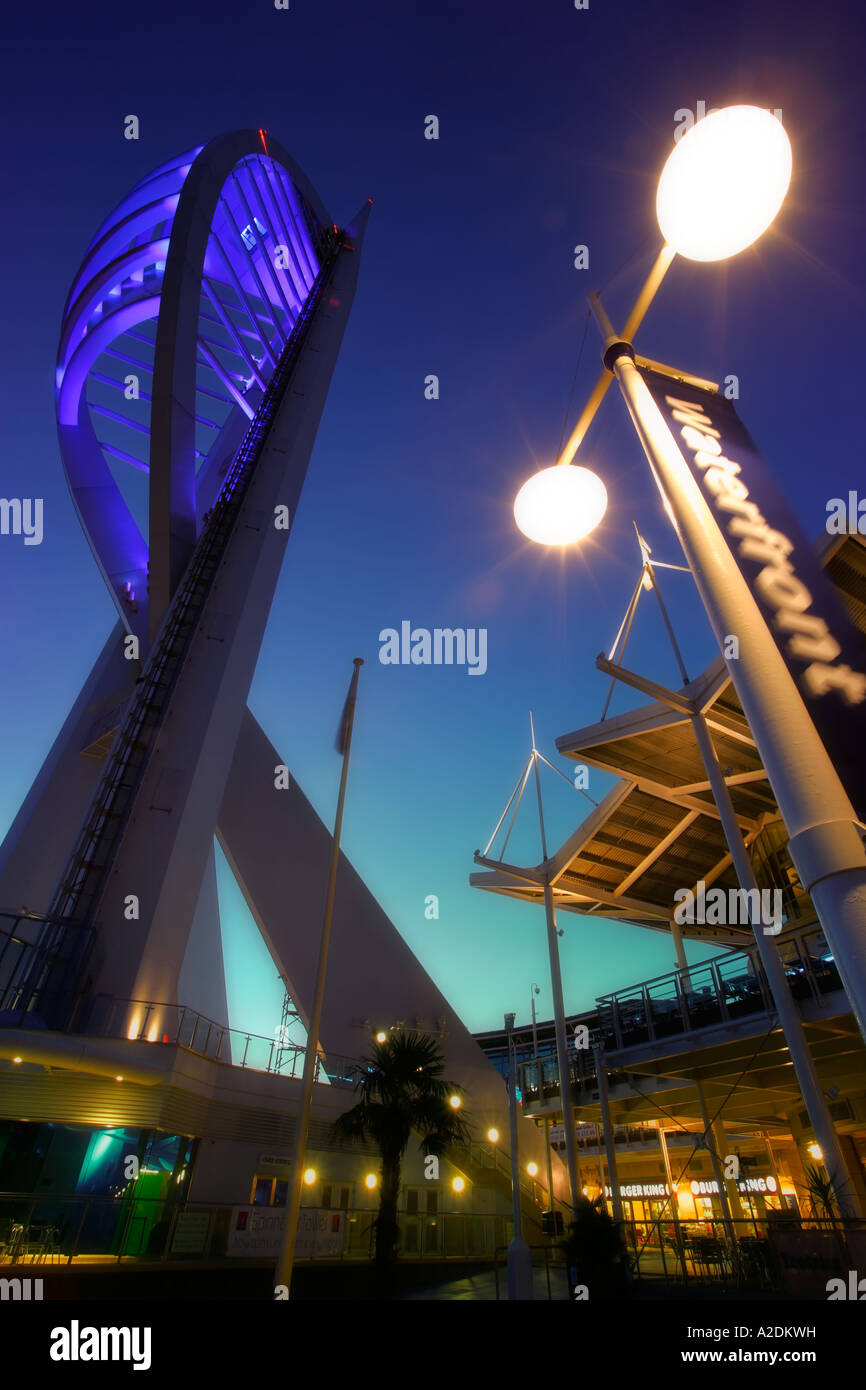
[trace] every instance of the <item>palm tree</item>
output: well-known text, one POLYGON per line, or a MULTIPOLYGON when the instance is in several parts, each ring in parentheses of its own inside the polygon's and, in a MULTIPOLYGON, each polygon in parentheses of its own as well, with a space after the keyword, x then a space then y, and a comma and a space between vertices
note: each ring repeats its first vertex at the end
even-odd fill
POLYGON ((376 1043, 372 1057, 361 1060, 363 1069, 354 1089, 361 1094, 358 1104, 337 1119, 334 1128, 338 1137, 373 1139, 383 1160, 375 1250, 378 1296, 384 1299, 391 1296, 399 1234, 397 1214, 402 1160, 414 1130, 420 1135, 420 1150, 426 1155, 442 1156, 451 1145, 469 1143, 470 1132, 465 1117, 450 1103, 450 1097, 461 1094, 463 1088, 442 1079, 444 1063, 433 1037, 413 1032, 391 1034, 384 1042, 376 1043))
POLYGON ((621 1300, 629 1295, 628 1265, 619 1230, 604 1206, 603 1198, 599 1195, 594 1201, 579 1196, 567 1238, 563 1245, 572 1283, 585 1285, 592 1300, 621 1300))

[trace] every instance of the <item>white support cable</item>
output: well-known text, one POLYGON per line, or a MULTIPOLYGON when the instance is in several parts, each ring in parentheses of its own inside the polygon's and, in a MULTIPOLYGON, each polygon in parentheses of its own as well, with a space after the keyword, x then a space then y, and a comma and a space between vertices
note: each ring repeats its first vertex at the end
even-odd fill
POLYGON ((629 623, 633 607, 635 606, 640 594, 643 583, 643 569, 628 605, 614 642, 611 648, 608 656, 608 660, 613 661, 616 656, 620 641, 627 623, 629 623))
POLYGON ((528 766, 518 779, 514 789, 483 852, 483 857, 487 857, 511 805, 517 795, 521 784, 521 780, 525 780, 528 770, 528 766))
POLYGON ((579 791, 596 808, 599 803, 593 799, 585 789, 575 786, 572 779, 570 778, 554 765, 542 754, 538 751, 537 755, 541 760, 567 783, 571 789, 579 791))
POLYGON ((517 814, 534 761, 534 757, 531 755, 527 763, 519 793, 512 817, 501 853, 504 856, 511 833, 513 829, 517 814))

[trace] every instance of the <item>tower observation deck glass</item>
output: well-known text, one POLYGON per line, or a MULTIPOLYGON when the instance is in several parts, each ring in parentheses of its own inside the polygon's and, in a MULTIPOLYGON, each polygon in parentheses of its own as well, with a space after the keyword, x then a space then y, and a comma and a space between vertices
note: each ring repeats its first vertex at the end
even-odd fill
POLYGON ((78 512, 107 584, 128 627, 146 598, 155 535, 184 533, 192 544, 248 421, 252 418, 320 268, 319 246, 330 220, 313 189, 289 156, 259 130, 224 136, 175 157, 138 182, 100 226, 73 281, 64 311, 56 370, 56 404, 64 466, 78 512))

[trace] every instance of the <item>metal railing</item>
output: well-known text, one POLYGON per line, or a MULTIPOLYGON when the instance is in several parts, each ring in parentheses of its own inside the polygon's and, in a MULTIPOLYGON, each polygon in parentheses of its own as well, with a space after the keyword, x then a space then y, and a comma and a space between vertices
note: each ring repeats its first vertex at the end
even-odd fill
POLYGON ((786 1257, 779 1243, 793 1236, 803 1244, 793 1262, 816 1268, 836 1263, 840 1269, 856 1266, 856 1260, 846 1241, 852 1235, 859 1241, 866 1238, 866 1221, 855 1219, 840 1220, 814 1219, 776 1210, 765 1217, 681 1219, 677 1225, 669 1211, 650 1219, 618 1221, 632 1279, 683 1285, 713 1283, 725 1289, 748 1288, 784 1293, 786 1257), (810 1259, 809 1243, 819 1237, 830 1245, 810 1259))
MULTIPOLYGON (((691 967, 683 968, 598 998, 599 1033, 609 1051, 726 1023, 748 1015, 773 1013, 772 996, 755 946, 691 967)), ((778 944, 789 988, 796 999, 821 1002, 827 994, 843 988, 831 952, 819 926, 811 925, 793 932, 778 944)))
POLYGON ((0 911, 0 1014, 7 1015, 6 1024, 20 1021, 14 1016, 23 1014, 27 998, 24 982, 37 956, 52 969, 77 972, 86 961, 92 945, 93 933, 85 924, 67 919, 52 918, 36 913, 16 913, 0 911), (49 950, 39 944, 46 930, 52 933, 54 944, 49 950))
MULTIPOLYGON (((113 1197, 78 1194, 43 1194, 0 1192, 0 1266, 31 1264, 54 1266, 132 1262, 153 1264, 229 1260, 235 1265, 247 1258, 231 1249, 232 1217, 238 1207, 277 1216, 285 1207, 236 1203, 173 1202, 165 1197, 137 1197, 134 1192, 113 1197)), ((497 1250, 511 1239, 511 1217, 503 1214, 447 1210, 432 1212, 402 1210, 398 1210, 398 1259, 440 1261, 474 1259, 492 1264, 497 1250)), ((323 1254, 296 1254, 296 1263, 367 1261, 374 1255, 377 1208, 373 1205, 362 1208, 301 1208, 302 1214, 322 1210, 329 1216, 344 1215, 343 1233, 338 1250, 323 1254)), ((279 1228, 272 1245, 255 1258, 265 1262, 276 1258, 279 1228)), ((541 1240, 540 1226, 529 1223, 530 1239, 541 1240)))
MULTIPOLYGON (((15 1266, 45 1266, 51 1269, 78 1265, 210 1263, 276 1260, 280 1221, 271 1228, 271 1243, 254 1256, 242 1255, 231 1242, 237 1208, 277 1216, 286 1208, 248 1203, 176 1201, 164 1196, 138 1197, 133 1190, 114 1196, 0 1192, 0 1264, 6 1274, 15 1266)), ((669 1213, 642 1220, 624 1220, 617 1223, 630 1282, 681 1286, 715 1286, 720 1292, 740 1289, 784 1294, 791 1269, 809 1265, 820 1279, 858 1266, 854 1242, 866 1242, 866 1220, 817 1220, 780 1212, 744 1219, 707 1218, 675 1222, 669 1213), (793 1239, 801 1243, 792 1254, 783 1245, 793 1239)), ((405 1206, 398 1211, 398 1260, 443 1262, 472 1259, 493 1266, 499 1293, 499 1266, 512 1234, 511 1217, 501 1213, 408 1210, 405 1206)), ((367 1263, 375 1253, 376 1205, 362 1207, 330 1208, 302 1207, 302 1213, 342 1214, 342 1233, 326 1252, 297 1254, 296 1263, 367 1263)), ((563 1239, 544 1237, 537 1223, 530 1220, 523 1227, 536 1264, 544 1263, 549 1297, 563 1296, 561 1282, 568 1272, 563 1239)))
MULTIPOLYGON (((772 996, 755 946, 664 974, 597 998, 597 1020, 588 1022, 589 1048, 569 1055, 569 1078, 572 1088, 597 1088, 592 1047, 599 1043, 609 1052, 730 1023, 747 1016, 770 1016, 775 1012, 772 996)), ((785 936, 778 944, 789 989, 798 1002, 822 1003, 830 993, 842 990, 841 979, 821 928, 811 923, 785 936)), ((525 1104, 529 1106, 560 1098, 559 1062, 553 1053, 520 1064, 519 1083, 525 1104)))
MULTIPOLYGON (((187 1006, 105 996, 93 996, 78 1017, 76 1031, 95 1036, 179 1047, 215 1062, 300 1079, 307 1047, 287 1041, 276 1035, 269 1037, 222 1025, 187 1006)), ((315 1080, 321 1083, 353 1087, 365 1068, 359 1060, 320 1052, 316 1062, 315 1080)))

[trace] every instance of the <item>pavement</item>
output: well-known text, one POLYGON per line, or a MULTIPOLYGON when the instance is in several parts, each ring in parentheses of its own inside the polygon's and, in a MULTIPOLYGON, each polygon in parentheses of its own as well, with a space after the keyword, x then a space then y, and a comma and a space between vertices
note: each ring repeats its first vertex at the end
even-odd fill
MULTIPOLYGON (((484 1271, 434 1286, 412 1291, 403 1295, 401 1301, 496 1301, 496 1280, 493 1271, 484 1271)), ((533 1297, 535 1301, 569 1301, 570 1294, 565 1273, 561 1266, 550 1266, 550 1293, 544 1266, 533 1269, 533 1297)), ((503 1263, 499 1271, 499 1296, 502 1301, 507 1300, 507 1272, 503 1263)))

